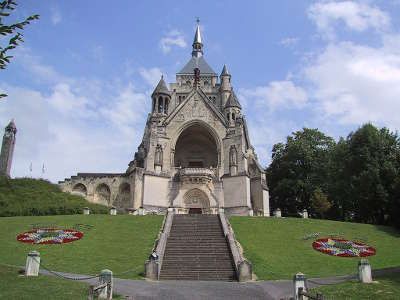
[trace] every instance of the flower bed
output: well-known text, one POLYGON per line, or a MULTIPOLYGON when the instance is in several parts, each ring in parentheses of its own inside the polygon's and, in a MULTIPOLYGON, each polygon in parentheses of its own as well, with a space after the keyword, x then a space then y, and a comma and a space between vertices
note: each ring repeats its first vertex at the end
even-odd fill
POLYGON ((376 254, 376 249, 368 245, 358 241, 354 241, 350 240, 333 238, 321 238, 323 239, 318 239, 313 242, 312 247, 316 250, 329 255, 344 257, 359 257, 372 256, 376 254))
POLYGON ((17 240, 24 243, 39 244, 60 244, 72 242, 81 239, 84 234, 80 231, 69 229, 45 228, 38 228, 18 235, 17 240))

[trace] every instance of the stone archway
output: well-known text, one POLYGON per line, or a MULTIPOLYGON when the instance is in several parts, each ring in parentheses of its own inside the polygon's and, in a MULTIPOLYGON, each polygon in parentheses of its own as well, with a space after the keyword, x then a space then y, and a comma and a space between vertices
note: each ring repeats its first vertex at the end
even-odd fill
POLYGON ((84 197, 88 196, 87 195, 87 189, 85 185, 81 183, 77 183, 76 186, 75 184, 72 190, 72 194, 78 195, 84 197))
POLYGON ((210 202, 206 193, 199 189, 195 188, 194 188, 185 193, 183 197, 183 202, 184 208, 188 208, 189 210, 189 214, 192 210, 192 212, 201 213, 207 211, 210 207, 210 202))
POLYGON ((218 154, 220 147, 218 140, 215 136, 215 133, 210 130, 206 124, 195 122, 182 129, 176 141, 174 151, 174 167, 191 168, 218 168, 219 159, 218 154))
POLYGON ((124 209, 130 208, 132 207, 131 198, 131 188, 130 184, 125 182, 126 183, 122 183, 119 187, 119 191, 117 196, 115 200, 113 205, 117 207, 118 208, 126 208, 124 209))
POLYGON ((94 198, 94 202, 97 203, 108 206, 110 203, 111 196, 111 192, 109 186, 103 182, 96 187, 94 198))

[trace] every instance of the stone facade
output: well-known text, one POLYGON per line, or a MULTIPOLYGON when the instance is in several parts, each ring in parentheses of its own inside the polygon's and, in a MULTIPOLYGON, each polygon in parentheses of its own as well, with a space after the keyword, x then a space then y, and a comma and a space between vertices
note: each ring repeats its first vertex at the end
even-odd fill
POLYGON ((5 128, 5 132, 3 136, 1 152, 0 157, 0 176, 6 176, 10 177, 11 166, 12 162, 14 149, 15 145, 16 137, 17 130, 13 120, 11 120, 11 121, 5 128))
POLYGON ((193 46, 192 57, 182 70, 176 75, 176 83, 171 83, 169 89, 162 77, 151 97, 152 107, 147 119, 142 141, 126 172, 121 174, 102 174, 80 173, 59 183, 63 190, 85 196, 89 201, 115 206, 119 209, 133 208, 138 213, 164 213, 168 208, 172 208, 178 213, 198 212, 207 213, 216 213, 223 208, 226 214, 269 216, 269 196, 264 169, 260 166, 248 135, 246 120, 241 111, 241 106, 231 86, 231 77, 225 65, 219 78, 203 58, 203 47, 199 27, 197 27, 193 46))

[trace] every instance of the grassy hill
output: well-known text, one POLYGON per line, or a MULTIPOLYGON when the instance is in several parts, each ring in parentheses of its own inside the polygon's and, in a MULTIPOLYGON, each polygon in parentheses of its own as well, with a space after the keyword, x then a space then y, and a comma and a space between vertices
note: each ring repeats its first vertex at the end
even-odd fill
POLYGON ((51 183, 45 180, 42 180, 26 178, 10 179, 6 177, 0 177, 0 217, 9 216, 28 216, 51 215, 60 215, 81 214, 84 206, 90 207, 92 213, 107 213, 109 209, 104 206, 88 202, 82 197, 62 192, 57 185, 51 183))
POLYGON ((389 267, 400 266, 400 234, 390 227, 353 223, 311 219, 287 218, 236 217, 230 217, 230 221, 236 236, 243 248, 245 256, 252 262, 254 271, 259 279, 291 279, 298 271, 306 274, 308 278, 315 277, 323 277, 336 275, 353 274, 358 272, 357 265, 360 258, 349 258, 332 256, 316 251, 312 248, 313 238, 305 239, 305 236, 314 233, 320 233, 320 238, 326 237, 330 234, 340 235, 348 239, 362 239, 368 244, 376 248, 376 255, 368 257, 373 269, 389 267))
POLYGON ((65 216, 19 217, 6 217, 0 218, 0 264, 24 266, 29 251, 36 250, 40 252, 42 265, 56 271, 91 275, 97 274, 103 269, 110 269, 121 278, 140 278, 144 271, 144 264, 150 253, 162 223, 163 216, 101 215, 70 215, 65 216), (43 228, 47 224, 54 224, 60 228, 74 228, 78 225, 84 235, 80 240, 66 244, 40 245, 27 244, 17 241, 16 236, 32 229, 32 224, 42 224, 43 228), (128 270, 132 270, 123 274, 119 274, 128 270))

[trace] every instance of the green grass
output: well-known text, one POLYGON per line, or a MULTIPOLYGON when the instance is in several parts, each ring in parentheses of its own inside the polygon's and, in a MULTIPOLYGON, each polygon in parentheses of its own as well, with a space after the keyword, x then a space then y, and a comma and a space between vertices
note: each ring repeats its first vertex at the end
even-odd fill
POLYGON ((368 258, 373 269, 395 266, 400 266, 400 234, 390 227, 312 219, 280 218, 230 217, 230 221, 235 232, 236 237, 244 249, 244 254, 252 263, 254 272, 260 280, 279 279, 291 279, 295 273, 300 272, 306 274, 308 278, 350 274, 357 273, 357 265, 360 258, 351 258, 335 257, 313 250, 312 245, 313 239, 306 240, 302 239, 306 234, 321 232, 321 238, 331 233, 340 234, 349 239, 362 238, 370 245, 376 248, 376 255, 368 258))
MULTIPOLYGON (((26 277, 20 274, 18 269, 0 265, 0 299, 31 299, 35 300, 48 299, 56 299, 63 300, 78 299, 86 300, 88 296, 89 285, 86 282, 72 281, 50 276, 26 277)), ((112 299, 126 299, 114 294, 112 299)))
POLYGON ((82 197, 62 192, 58 186, 45 180, 25 178, 11 179, 0 175, 0 216, 22 216, 57 215, 82 214, 82 207, 89 207, 92 213, 100 213, 104 214, 108 212, 108 208, 98 204, 94 204, 87 201, 82 197))
POLYGON ((35 249, 40 252, 42 265, 46 266, 53 270, 73 273, 93 275, 98 273, 103 269, 110 269, 116 274, 126 270, 137 268, 137 270, 117 277, 137 279, 142 277, 144 270, 144 264, 150 253, 154 242, 160 229, 163 218, 162 216, 142 216, 120 215, 115 216, 105 215, 71 215, 65 216, 19 217, 8 217, 0 218, 0 263, 20 266, 24 266, 28 252, 35 249), (93 225, 91 229, 83 227, 84 237, 80 240, 66 244, 40 245, 32 245, 16 241, 17 235, 31 229, 31 224, 54 224, 63 228, 70 228, 77 224, 93 225))
POLYGON ((363 284, 355 281, 338 284, 336 285, 324 286, 311 290, 311 293, 321 292, 326 299, 331 299, 335 300, 338 299, 361 300, 373 299, 392 300, 399 299, 400 289, 400 273, 387 275, 374 278, 374 283, 367 284, 363 284))
POLYGON ((88 293, 88 285, 87 283, 64 280, 59 278, 47 276, 31 277, 27 277, 19 275, 16 268, 6 267, 0 265, 0 299, 58 299, 62 300, 77 299, 87 299, 88 293))

